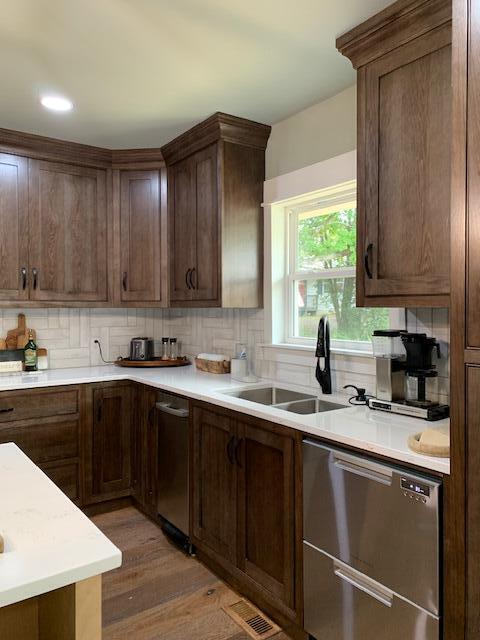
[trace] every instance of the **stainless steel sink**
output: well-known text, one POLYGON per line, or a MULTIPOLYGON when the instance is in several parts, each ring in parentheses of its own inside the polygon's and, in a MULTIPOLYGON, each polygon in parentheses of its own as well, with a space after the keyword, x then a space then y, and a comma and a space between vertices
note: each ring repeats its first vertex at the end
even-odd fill
POLYGON ((253 402, 266 405, 276 405, 296 401, 315 399, 315 395, 312 395, 271 386, 271 387, 255 388, 224 392, 228 395, 253 402))
POLYGON ((345 406, 343 405, 327 401, 317 398, 314 398, 282 404, 284 405, 276 405, 276 408, 282 409, 294 413, 306 415, 317 413, 326 412, 345 408, 345 406))
POLYGON ((313 395, 271 386, 273 387, 254 388, 223 392, 227 395, 230 395, 238 398, 284 410, 293 413, 306 415, 346 408, 342 405, 321 399, 313 395))

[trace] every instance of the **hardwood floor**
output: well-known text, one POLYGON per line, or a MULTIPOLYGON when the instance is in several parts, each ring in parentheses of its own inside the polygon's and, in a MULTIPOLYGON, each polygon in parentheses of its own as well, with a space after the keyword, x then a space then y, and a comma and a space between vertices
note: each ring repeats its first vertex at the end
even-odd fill
MULTIPOLYGON (((123 567, 103 575, 103 640, 249 640, 248 636, 221 608, 237 601, 241 598, 194 558, 187 557, 168 540, 159 528, 132 506, 115 511, 95 516, 91 520, 123 551, 123 567)), ((290 640, 284 633, 274 636, 275 640, 290 640)))

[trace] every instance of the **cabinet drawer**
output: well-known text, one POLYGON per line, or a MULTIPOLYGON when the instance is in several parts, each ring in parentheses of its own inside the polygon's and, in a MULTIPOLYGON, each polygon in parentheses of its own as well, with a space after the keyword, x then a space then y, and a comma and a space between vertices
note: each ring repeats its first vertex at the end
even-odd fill
POLYGON ((20 421, 0 424, 0 443, 13 442, 19 446, 25 454, 36 463, 75 457, 79 456, 79 420, 60 417, 62 416, 48 419, 44 419, 40 422, 32 421, 20 421))
POLYGON ((78 388, 59 390, 48 389, 33 390, 18 392, 4 392, 0 393, 0 422, 10 422, 14 421, 77 413, 79 409, 78 394, 78 388))
POLYGON ((79 500, 79 476, 78 463, 69 461, 64 463, 56 464, 51 464, 40 465, 45 474, 64 492, 66 496, 72 500, 79 500))

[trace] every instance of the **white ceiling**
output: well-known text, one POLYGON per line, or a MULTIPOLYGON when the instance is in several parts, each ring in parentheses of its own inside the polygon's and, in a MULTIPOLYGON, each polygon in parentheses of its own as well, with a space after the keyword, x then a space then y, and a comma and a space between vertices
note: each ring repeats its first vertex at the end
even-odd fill
POLYGON ((389 4, 390 0, 0 0, 0 126, 112 148, 159 146, 217 110, 272 124, 353 84, 356 77, 349 63, 335 50, 335 37, 389 4), (59 92, 75 102, 75 110, 65 114, 48 113, 39 104, 39 95, 59 92))

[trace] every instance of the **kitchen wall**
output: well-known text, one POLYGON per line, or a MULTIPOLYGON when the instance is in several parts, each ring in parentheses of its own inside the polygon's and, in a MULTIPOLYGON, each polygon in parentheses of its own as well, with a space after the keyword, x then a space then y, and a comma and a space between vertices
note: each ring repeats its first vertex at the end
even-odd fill
POLYGON ((266 178, 269 179, 299 169, 356 149, 356 86, 354 85, 326 100, 316 104, 284 120, 273 125, 266 153, 266 178))
MULTIPOLYGON (((100 339, 105 359, 112 360, 128 353, 129 340, 133 337, 143 335, 156 338, 158 348, 161 336, 175 336, 179 339, 183 353, 193 357, 202 351, 222 353, 232 357, 237 341, 245 341, 254 357, 253 368, 257 375, 286 383, 297 384, 319 390, 314 374, 315 361, 311 350, 300 347, 281 349, 264 346, 264 310, 179 309, 175 310, 147 309, 43 309, 39 310, 23 310, 27 317, 27 325, 37 330, 37 344, 48 349, 51 368, 88 366, 102 364, 94 339, 100 339)), ((409 331, 425 332, 438 338, 441 344, 442 357, 438 363, 440 400, 448 403, 449 387, 449 318, 447 309, 410 309, 407 313, 407 327, 409 331)), ((340 392, 346 383, 366 387, 371 394, 375 389, 375 367, 373 359, 362 355, 334 354, 332 360, 333 387, 340 392)), ((0 310, 0 336, 16 325, 17 315, 21 310, 0 310)))

